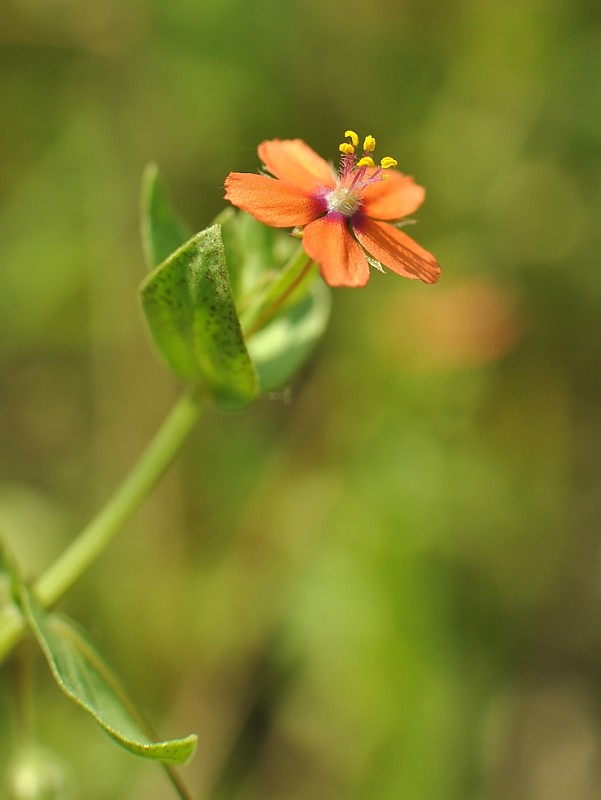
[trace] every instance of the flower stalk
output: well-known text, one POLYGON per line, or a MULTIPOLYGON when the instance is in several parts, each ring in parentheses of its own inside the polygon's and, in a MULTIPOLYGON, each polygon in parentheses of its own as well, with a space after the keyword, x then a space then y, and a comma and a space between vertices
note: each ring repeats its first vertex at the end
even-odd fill
POLYGON ((281 309, 309 274, 313 262, 307 255, 301 244, 294 253, 284 268, 269 285, 261 298, 246 313, 241 315, 241 323, 246 339, 268 324, 281 309))

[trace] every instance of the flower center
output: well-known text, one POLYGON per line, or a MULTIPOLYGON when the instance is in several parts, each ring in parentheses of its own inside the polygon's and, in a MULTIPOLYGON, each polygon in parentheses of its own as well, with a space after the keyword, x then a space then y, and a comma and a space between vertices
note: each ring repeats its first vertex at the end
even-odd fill
POLYGON ((328 210, 338 212, 350 217, 356 212, 360 204, 358 193, 352 189, 343 186, 339 186, 327 195, 328 210))
POLYGON ((351 142, 344 142, 339 145, 341 156, 336 187, 327 196, 328 211, 333 212, 338 212, 350 217, 359 209, 363 192, 365 188, 375 182, 387 179, 384 170, 397 166, 397 161, 393 158, 388 156, 381 159, 378 167, 375 163, 372 154, 376 146, 375 138, 370 135, 366 136, 363 143, 363 157, 358 159, 355 150, 359 144, 359 138, 355 131, 345 131, 345 137, 349 138, 351 142))

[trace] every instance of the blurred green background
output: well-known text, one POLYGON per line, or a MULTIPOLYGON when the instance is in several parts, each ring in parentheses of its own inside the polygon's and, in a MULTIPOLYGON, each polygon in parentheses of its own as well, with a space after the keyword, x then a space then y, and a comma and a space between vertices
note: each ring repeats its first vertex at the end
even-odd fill
MULTIPOLYGON (((158 161, 173 200, 195 229, 203 228, 223 206, 223 180, 229 170, 256 171, 256 145, 264 138, 300 137, 331 159, 346 128, 376 135, 379 155, 390 154, 429 191, 412 233, 443 265, 443 279, 433 288, 375 272, 366 290, 336 290, 332 325, 316 356, 291 388, 236 417, 209 410, 177 465, 117 541, 60 605, 90 630, 163 736, 199 732, 199 753, 184 773, 198 800, 592 800, 601 796, 601 378, 601 223, 601 14, 594 0, 371 0, 369 4, 275 0, 0 0, 0 525, 31 576, 43 569, 91 516, 127 471, 177 395, 178 387, 158 366, 147 344, 135 291, 143 275, 137 220, 140 176, 147 160, 158 161)), ((51 684, 41 663, 36 667, 36 721, 40 740, 67 762, 79 798, 151 800, 173 796, 160 770, 120 751, 51 684)), ((0 692, 0 770, 14 751, 7 686, 0 692)))

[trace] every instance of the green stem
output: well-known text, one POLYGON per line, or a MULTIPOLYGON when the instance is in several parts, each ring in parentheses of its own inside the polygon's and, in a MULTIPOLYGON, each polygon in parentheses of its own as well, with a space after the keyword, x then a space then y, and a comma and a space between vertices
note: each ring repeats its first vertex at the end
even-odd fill
POLYGON ((276 314, 308 275, 312 266, 312 261, 300 245, 284 267, 269 284, 261 297, 252 304, 252 308, 241 315, 242 327, 247 338, 265 326, 276 314))
POLYGON ((244 333, 247 337, 258 331, 268 323, 276 314, 307 275, 312 265, 311 259, 307 257, 300 273, 295 277, 293 281, 272 304, 244 333))
POLYGON ((168 778, 176 792, 179 796, 181 800, 193 800, 192 796, 187 787, 173 766, 164 764, 163 766, 166 772, 168 778))
MULTIPOLYGON (((170 465, 197 421, 201 408, 201 403, 197 391, 188 391, 178 401, 132 470, 104 507, 46 572, 42 574, 33 587, 34 593, 43 607, 48 608, 56 603, 105 549, 115 536, 129 520, 170 465)), ((14 605, 0 610, 0 663, 24 633, 26 623, 14 605)))

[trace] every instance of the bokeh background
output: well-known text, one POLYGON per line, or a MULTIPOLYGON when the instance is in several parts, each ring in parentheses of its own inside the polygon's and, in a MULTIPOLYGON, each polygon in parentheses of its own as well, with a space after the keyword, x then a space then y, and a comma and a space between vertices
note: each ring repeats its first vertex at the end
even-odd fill
MULTIPOLYGON (((163 736, 199 732, 199 754, 183 772, 198 800, 591 800, 601 796, 601 392, 599 368, 601 352, 601 13, 595 0, 373 0, 369 3, 271 0, 0 0, 0 525, 30 576, 47 566, 118 484, 180 391, 156 362, 146 342, 136 294, 144 270, 138 237, 138 191, 143 166, 157 160, 176 206, 197 230, 223 208, 223 180, 228 171, 257 169, 256 144, 265 138, 300 137, 331 158, 348 127, 377 136, 380 155, 392 154, 429 192, 412 233, 443 264, 443 280, 433 288, 375 272, 366 290, 336 290, 330 330, 311 363, 289 389, 234 417, 209 410, 173 470, 101 560, 60 605, 88 628, 163 736)), ((64 761, 77 798, 151 800, 173 796, 160 770, 122 752, 58 692, 38 661, 34 686, 36 733, 64 761)), ((0 698, 0 770, 15 752, 7 669, 0 698)))

